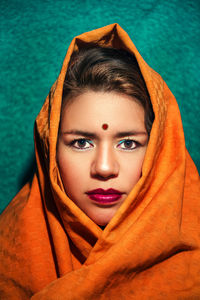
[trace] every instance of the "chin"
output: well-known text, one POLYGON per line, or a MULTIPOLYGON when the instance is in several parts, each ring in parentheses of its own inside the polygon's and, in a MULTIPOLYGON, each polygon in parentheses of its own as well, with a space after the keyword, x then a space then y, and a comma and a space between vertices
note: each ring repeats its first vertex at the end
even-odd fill
POLYGON ((112 214, 107 215, 105 214, 106 215, 101 215, 90 217, 93 221, 95 223, 100 226, 101 226, 105 227, 110 221, 114 215, 114 213, 112 214))
POLYGON ((99 222, 94 221, 98 226, 103 227, 107 226, 107 224, 108 224, 110 220, 108 221, 97 221, 99 222))

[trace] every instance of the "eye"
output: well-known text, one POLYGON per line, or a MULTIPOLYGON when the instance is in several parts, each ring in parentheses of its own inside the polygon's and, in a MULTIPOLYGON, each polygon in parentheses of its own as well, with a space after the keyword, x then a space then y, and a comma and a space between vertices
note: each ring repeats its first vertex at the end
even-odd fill
POLYGON ((118 145, 117 144, 117 148, 123 149, 126 150, 132 150, 136 148, 138 148, 136 147, 140 144, 139 143, 131 139, 125 139, 121 141, 120 141, 118 145))
POLYGON ((92 141, 82 138, 81 139, 77 139, 72 141, 70 144, 70 146, 75 148, 78 149, 88 149, 93 147, 94 146, 92 142, 92 141))

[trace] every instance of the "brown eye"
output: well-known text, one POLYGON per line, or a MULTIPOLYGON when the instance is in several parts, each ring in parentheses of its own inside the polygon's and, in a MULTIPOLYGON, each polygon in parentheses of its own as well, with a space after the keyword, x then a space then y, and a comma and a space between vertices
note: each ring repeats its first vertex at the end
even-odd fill
POLYGON ((76 142, 78 146, 78 147, 83 148, 86 146, 87 141, 84 139, 80 139, 76 142))
POLYGON ((81 149, 79 150, 84 149, 82 150, 88 149, 93 147, 93 142, 89 140, 82 138, 83 139, 78 139, 74 140, 70 143, 70 147, 76 148, 77 149, 81 149))
POLYGON ((132 148, 134 142, 131 140, 126 140, 128 141, 124 141, 124 146, 127 148, 132 148))
POLYGON ((131 150, 135 149, 138 145, 139 144, 135 141, 130 139, 125 139, 121 141, 120 141, 117 147, 124 150, 131 150))

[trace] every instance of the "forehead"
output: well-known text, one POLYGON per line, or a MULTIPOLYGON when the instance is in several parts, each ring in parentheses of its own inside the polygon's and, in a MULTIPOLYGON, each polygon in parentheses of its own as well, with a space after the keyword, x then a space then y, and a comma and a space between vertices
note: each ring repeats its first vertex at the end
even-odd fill
POLYGON ((144 110, 142 106, 133 98, 126 95, 112 92, 93 92, 89 91, 73 99, 68 103, 66 104, 62 113, 62 119, 61 126, 64 130, 67 129, 72 129, 76 128, 86 130, 97 130, 102 129, 102 124, 109 124, 109 130, 128 130, 133 129, 137 130, 145 129, 144 118, 144 110))

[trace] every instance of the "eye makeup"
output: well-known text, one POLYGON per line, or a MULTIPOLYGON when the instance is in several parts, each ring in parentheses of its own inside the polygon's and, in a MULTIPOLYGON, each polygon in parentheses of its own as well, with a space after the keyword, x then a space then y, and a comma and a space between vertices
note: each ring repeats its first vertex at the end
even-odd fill
POLYGON ((68 146, 74 148, 78 149, 83 150, 87 149, 92 148, 94 147, 94 143, 90 140, 83 138, 79 138, 81 139, 75 139, 68 143, 68 146))
POLYGON ((128 151, 136 149, 137 147, 141 145, 140 143, 132 139, 124 139, 122 140, 117 144, 117 148, 124 150, 127 150, 128 151))

